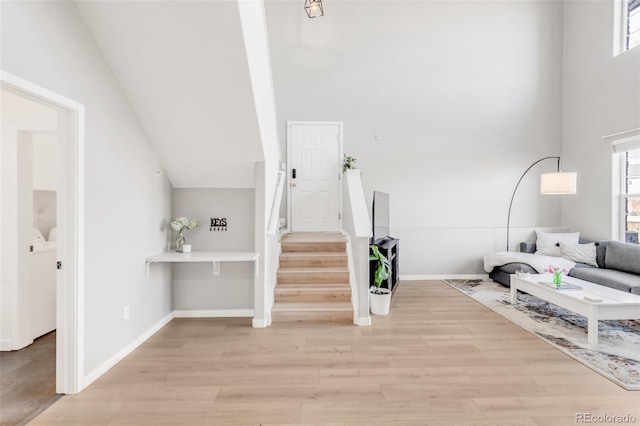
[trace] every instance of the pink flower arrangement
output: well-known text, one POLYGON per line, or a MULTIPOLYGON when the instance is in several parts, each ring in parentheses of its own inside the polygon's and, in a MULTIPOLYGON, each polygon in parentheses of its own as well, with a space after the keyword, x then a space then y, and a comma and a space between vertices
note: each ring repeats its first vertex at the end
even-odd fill
POLYGON ((569 271, 566 270, 566 268, 562 268, 551 265, 549 265, 548 268, 545 268, 544 271, 545 272, 556 274, 565 274, 569 271))
POLYGON ((552 278, 553 283, 556 287, 558 290, 561 286, 562 280, 562 273, 566 274, 568 271, 564 268, 556 267, 552 265, 548 265, 550 266, 543 271, 551 273, 553 274, 553 280, 552 278))

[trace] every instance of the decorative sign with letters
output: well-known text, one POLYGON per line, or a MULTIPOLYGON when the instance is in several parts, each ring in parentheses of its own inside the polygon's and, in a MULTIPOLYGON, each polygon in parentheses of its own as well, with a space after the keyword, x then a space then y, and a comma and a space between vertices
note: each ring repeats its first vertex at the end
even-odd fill
POLYGON ((210 231, 227 231, 227 218, 211 218, 210 227, 210 231))

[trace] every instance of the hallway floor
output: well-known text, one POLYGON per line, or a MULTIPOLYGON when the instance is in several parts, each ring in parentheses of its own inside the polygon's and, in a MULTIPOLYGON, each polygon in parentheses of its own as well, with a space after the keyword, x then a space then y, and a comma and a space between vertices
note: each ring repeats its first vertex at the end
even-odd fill
POLYGON ((31 345, 19 351, 0 352, 0 425, 5 426, 24 424, 49 405, 57 398, 55 391, 56 361, 56 332, 54 331, 39 338, 31 345))
POLYGON ((64 396, 34 420, 30 426, 75 425, 107 426, 124 425, 268 425, 401 426, 489 426, 506 425, 539 426, 576 425, 576 413, 640 416, 640 394, 620 387, 453 288, 439 281, 401 281, 388 316, 373 317, 371 328, 332 323, 280 323, 264 329, 251 328, 251 318, 175 319, 79 394, 64 396))

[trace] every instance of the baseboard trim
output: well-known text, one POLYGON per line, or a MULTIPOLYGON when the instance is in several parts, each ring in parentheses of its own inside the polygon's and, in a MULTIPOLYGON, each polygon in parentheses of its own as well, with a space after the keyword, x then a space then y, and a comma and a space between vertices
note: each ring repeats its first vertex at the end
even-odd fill
POLYGON ((415 280, 431 280, 454 279, 488 279, 488 274, 451 274, 447 275, 400 275, 400 281, 404 280, 408 281, 415 280))
POLYGON ((254 317, 254 309, 231 309, 229 310, 174 310, 173 314, 174 318, 208 318, 231 317, 254 317))
POLYGON ((371 326, 371 318, 369 317, 367 318, 357 318, 356 323, 357 326, 371 326))
POLYGON ((0 351, 11 351, 12 344, 10 339, 1 339, 0 342, 0 351))
POLYGON ((252 321, 252 327, 255 328, 265 328, 269 326, 270 326, 270 320, 266 319, 258 319, 254 318, 252 321))
POLYGON ((137 348, 154 334, 162 328, 174 318, 173 311, 164 317, 132 342, 112 357, 90 373, 85 376, 82 385, 83 390, 100 377, 137 348))

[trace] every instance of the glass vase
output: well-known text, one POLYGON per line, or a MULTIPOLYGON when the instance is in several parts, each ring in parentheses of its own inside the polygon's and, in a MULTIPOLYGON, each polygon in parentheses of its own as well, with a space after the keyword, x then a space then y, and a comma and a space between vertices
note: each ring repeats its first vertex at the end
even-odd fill
POLYGON ((553 284, 554 284, 556 288, 559 288, 561 286, 562 282, 562 274, 559 272, 554 272, 553 275, 553 284))
POLYGON ((175 251, 181 253, 183 252, 183 247, 185 243, 185 239, 183 233, 181 232, 179 232, 177 237, 176 240, 175 247, 175 251))

